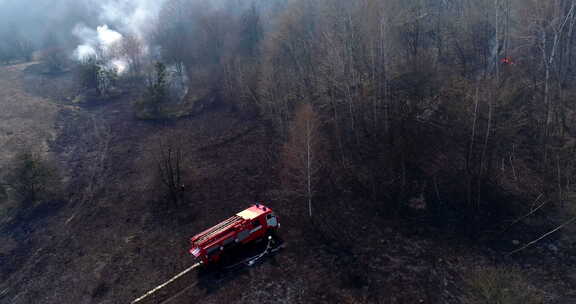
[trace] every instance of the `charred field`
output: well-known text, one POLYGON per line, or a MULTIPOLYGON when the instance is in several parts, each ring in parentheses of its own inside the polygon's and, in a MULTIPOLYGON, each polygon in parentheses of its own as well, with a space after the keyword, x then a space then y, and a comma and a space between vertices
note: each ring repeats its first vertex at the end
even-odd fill
POLYGON ((110 102, 88 107, 71 103, 74 89, 69 86, 71 74, 38 78, 22 65, 0 67, 0 101, 2 124, 0 159, 9 159, 21 142, 45 142, 43 151, 57 164, 66 183, 66 194, 62 199, 23 209, 4 207, 1 227, 0 266, 0 303, 128 303, 192 264, 188 251, 189 237, 255 202, 265 202, 279 214, 282 224, 280 233, 287 247, 261 263, 221 277, 203 277, 197 274, 187 276, 157 303, 464 303, 475 289, 471 275, 489 268, 521 273, 521 288, 543 303, 569 303, 574 302, 576 281, 573 271, 576 264, 574 238, 557 235, 513 256, 506 255, 514 248, 513 240, 529 241, 547 230, 515 226, 506 236, 483 233, 472 237, 417 213, 399 216, 382 213, 375 203, 352 195, 332 196, 327 192, 318 202, 318 216, 308 220, 305 203, 282 194, 280 155, 281 144, 265 120, 241 115, 232 107, 216 103, 200 113, 175 120, 155 122, 134 118, 132 103, 136 95, 128 92, 110 102), (185 151, 183 183, 186 187, 180 205, 171 207, 159 189, 154 154, 162 140, 176 138, 185 151), (38 96, 38 80, 59 91, 38 96), (29 107, 45 109, 39 117, 28 117, 29 107))
POLYGON ((128 303, 197 263, 190 253, 207 263, 232 249, 266 237, 280 219, 283 249, 229 273, 216 266, 188 271, 146 301, 156 303, 374 303, 553 304, 576 303, 576 79, 576 0, 470 0, 446 1, 362 0, 59 0, 0 0, 0 303, 103 303, 128 303))

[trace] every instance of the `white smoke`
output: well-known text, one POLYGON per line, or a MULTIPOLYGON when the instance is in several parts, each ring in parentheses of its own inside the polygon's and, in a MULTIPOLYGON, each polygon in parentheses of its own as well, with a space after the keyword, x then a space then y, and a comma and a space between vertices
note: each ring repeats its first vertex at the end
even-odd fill
POLYGON ((122 34, 111 29, 106 25, 99 26, 94 30, 83 25, 78 25, 74 28, 73 33, 82 43, 77 48, 75 54, 77 59, 80 60, 84 59, 88 56, 99 55, 103 55, 107 56, 111 55, 114 46, 121 42, 123 38, 122 34), (98 54, 99 50, 102 54, 98 54))
POLYGON ((107 1, 100 1, 101 12, 99 17, 101 22, 114 25, 124 32, 134 35, 140 39, 145 40, 147 32, 150 30, 154 20, 156 19, 165 0, 109 0, 107 1))
POLYGON ((118 73, 119 74, 123 74, 126 70, 127 72, 128 66, 129 66, 127 61, 125 59, 119 58, 120 59, 115 59, 110 62, 111 65, 115 68, 118 73))
POLYGON ((148 49, 146 41, 146 36, 154 22, 165 0, 107 0, 103 1, 95 1, 94 5, 100 8, 100 13, 99 18, 103 25, 99 26, 95 29, 89 28, 84 25, 77 25, 73 30, 73 34, 80 39, 81 43, 76 49, 73 56, 78 60, 86 59, 89 56, 96 56, 103 55, 110 58, 110 63, 120 74, 126 71, 129 65, 127 59, 118 54, 114 54, 113 49, 116 45, 120 44, 124 36, 122 35, 133 35, 145 43, 144 53, 148 53, 148 49), (108 25, 112 26, 119 31, 111 29, 108 25))
POLYGON ((97 53, 93 46, 87 44, 82 44, 84 45, 79 45, 76 49, 74 53, 76 59, 80 61, 81 61, 90 57, 95 57, 97 53))
POLYGON ((120 43, 124 36, 118 32, 111 29, 106 25, 99 26, 94 30, 82 25, 78 25, 73 29, 73 34, 79 38, 82 42, 76 49, 74 53, 75 58, 80 61, 84 60, 90 57, 99 57, 104 56, 107 58, 112 58, 110 65, 120 74, 126 71, 128 64, 125 59, 114 53, 114 48, 120 43))
POLYGON ((106 48, 105 51, 108 51, 110 47, 112 47, 114 43, 116 43, 120 41, 124 37, 120 33, 113 30, 109 29, 107 25, 105 25, 97 27, 97 33, 98 39, 103 47, 106 48))

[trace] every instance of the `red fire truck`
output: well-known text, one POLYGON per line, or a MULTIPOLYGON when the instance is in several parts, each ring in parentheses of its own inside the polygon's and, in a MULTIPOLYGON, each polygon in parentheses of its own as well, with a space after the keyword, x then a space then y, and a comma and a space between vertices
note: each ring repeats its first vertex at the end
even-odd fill
POLYGON ((223 253, 239 245, 249 243, 261 239, 269 235, 281 226, 277 217, 269 207, 261 204, 254 204, 248 208, 212 227, 194 236, 190 239, 191 243, 191 248, 189 251, 195 258, 200 259, 203 264, 207 264, 219 261, 223 253))

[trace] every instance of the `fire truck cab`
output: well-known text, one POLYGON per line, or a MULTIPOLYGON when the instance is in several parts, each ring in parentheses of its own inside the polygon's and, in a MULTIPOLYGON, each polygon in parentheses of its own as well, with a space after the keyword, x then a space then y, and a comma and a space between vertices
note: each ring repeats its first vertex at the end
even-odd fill
POLYGON ((195 258, 199 259, 205 264, 217 262, 221 259, 221 254, 234 247, 261 239, 269 235, 280 227, 279 219, 270 208, 257 203, 212 227, 194 236, 190 239, 191 243, 191 247, 189 251, 195 258))

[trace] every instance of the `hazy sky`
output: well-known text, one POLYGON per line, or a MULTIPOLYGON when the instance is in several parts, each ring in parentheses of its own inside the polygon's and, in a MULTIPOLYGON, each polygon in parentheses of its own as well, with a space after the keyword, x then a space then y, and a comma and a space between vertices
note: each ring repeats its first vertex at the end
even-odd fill
POLYGON ((42 43, 42 38, 50 33, 61 39, 73 41, 79 37, 73 32, 79 25, 95 30, 99 26, 105 25, 124 34, 128 33, 143 36, 153 22, 164 0, 0 0, 0 35, 9 35, 17 29, 19 35, 24 36, 38 45, 42 43))

